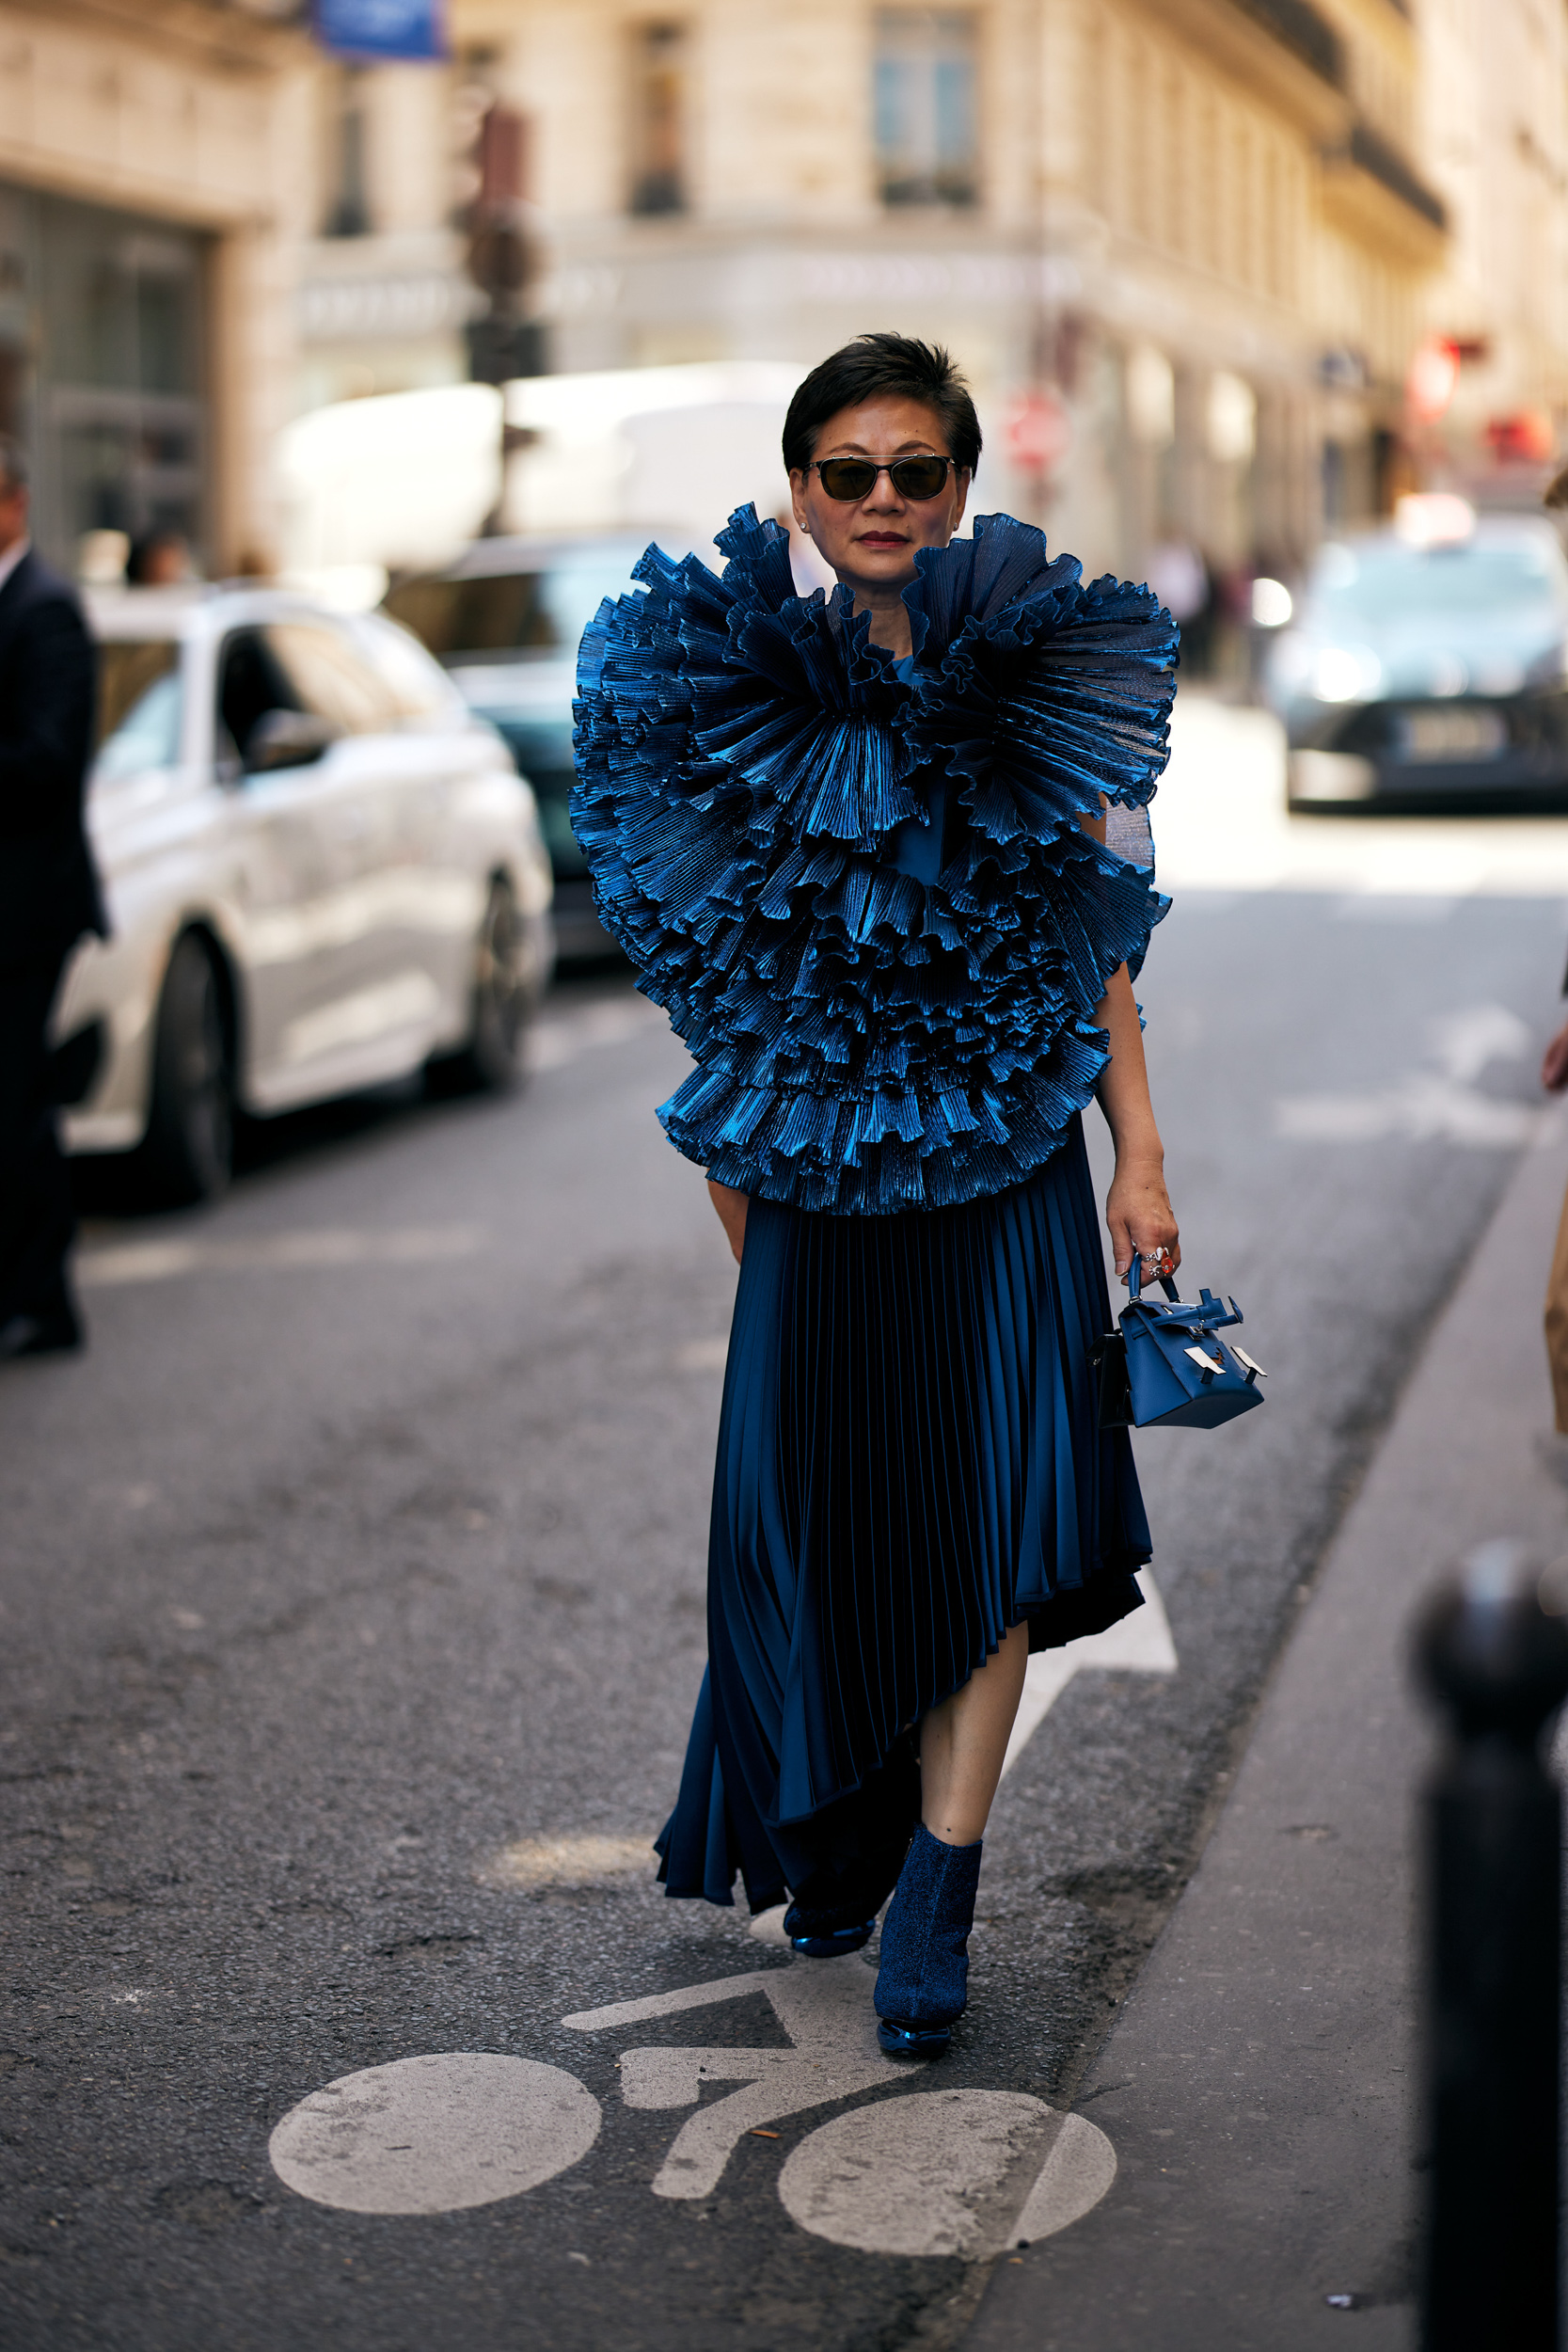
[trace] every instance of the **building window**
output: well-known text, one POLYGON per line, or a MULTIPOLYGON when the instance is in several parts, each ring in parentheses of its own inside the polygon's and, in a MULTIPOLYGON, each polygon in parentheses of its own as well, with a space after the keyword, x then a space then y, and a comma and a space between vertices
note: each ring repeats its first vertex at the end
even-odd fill
POLYGON ((0 395, 8 395, 7 420, 32 446, 35 532, 51 561, 71 571, 89 533, 114 533, 126 542, 150 531, 176 532, 199 553, 205 541, 208 406, 205 377, 207 241, 181 227, 25 191, 0 187, 0 395))
POLYGON ((648 215, 682 213, 688 206, 685 162, 686 90, 689 41, 685 27, 658 23, 633 28, 630 151, 632 168, 628 208, 635 214, 648 215))
POLYGON ((367 116, 365 76, 359 69, 346 68, 340 74, 329 129, 326 206, 323 232, 329 237, 356 237, 368 233, 371 228, 367 167, 367 116))
POLYGON ((972 13, 942 9, 883 9, 877 14, 874 79, 875 148, 879 196, 886 205, 973 205, 977 199, 976 21, 972 13))

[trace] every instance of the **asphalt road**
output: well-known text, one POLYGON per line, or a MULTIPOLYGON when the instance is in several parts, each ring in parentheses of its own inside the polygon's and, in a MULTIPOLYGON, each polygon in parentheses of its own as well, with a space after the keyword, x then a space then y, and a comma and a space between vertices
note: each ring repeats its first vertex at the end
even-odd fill
MULTIPOLYGON (((664 1901, 641 1858, 671 1803, 701 1665, 707 1489, 733 1271, 697 1176, 664 1145, 650 1113, 684 1069, 682 1051, 616 980, 561 991, 541 1031, 538 1073, 512 1102, 365 1104, 285 1123, 215 1214, 92 1222, 82 1258, 91 1351, 0 1374, 0 1817, 6 1873, 0 2018, 0 2334, 10 2350, 498 2352, 504 2346, 845 2352, 957 2343, 1030 2194, 1037 2231, 1069 2218, 1104 2171, 1099 2135, 1052 2136, 1193 1863, 1280 1641, 1392 1406, 1414 1351, 1533 1131, 1533 1057, 1552 1017, 1565 927, 1562 861, 1467 896, 1463 881, 1361 896, 1320 873, 1211 890, 1189 841, 1182 898, 1156 943, 1142 990, 1189 1276, 1238 1294, 1271 1405, 1221 1433, 1155 1433, 1139 1441, 1176 1669, 1154 1650, 1068 1680, 1008 1773, 989 1836, 968 2018, 936 2074, 867 2071, 863 1963, 795 1963, 734 1913, 664 1901), (327 2093, 343 2076, 451 2053, 489 2054, 490 2067, 410 2069, 327 2093)), ((1386 864, 1387 827, 1359 836, 1386 864)))

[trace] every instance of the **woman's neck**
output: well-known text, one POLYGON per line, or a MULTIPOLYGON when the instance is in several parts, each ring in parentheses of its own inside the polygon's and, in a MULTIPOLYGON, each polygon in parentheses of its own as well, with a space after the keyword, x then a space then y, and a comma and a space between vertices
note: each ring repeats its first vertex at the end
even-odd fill
POLYGON ((902 585, 864 587, 851 582, 853 589, 855 616, 870 613, 869 642, 889 651, 897 659, 907 659, 913 651, 909 612, 902 599, 902 585))

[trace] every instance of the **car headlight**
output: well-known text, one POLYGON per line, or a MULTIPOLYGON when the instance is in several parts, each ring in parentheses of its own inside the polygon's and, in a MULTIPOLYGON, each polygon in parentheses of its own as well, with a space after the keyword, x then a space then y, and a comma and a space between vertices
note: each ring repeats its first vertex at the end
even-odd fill
POLYGON ((1320 651, 1313 665, 1310 690, 1316 699, 1332 704, 1370 699, 1377 693, 1383 682, 1383 665, 1371 649, 1364 646, 1326 646, 1320 651))

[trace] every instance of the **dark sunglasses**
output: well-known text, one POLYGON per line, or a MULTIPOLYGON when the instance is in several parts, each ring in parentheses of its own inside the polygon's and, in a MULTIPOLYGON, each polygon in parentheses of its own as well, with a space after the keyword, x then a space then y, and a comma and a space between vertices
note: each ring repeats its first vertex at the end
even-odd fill
POLYGON ((860 501, 871 493, 880 473, 886 472, 900 497, 918 503, 939 496, 956 461, 947 456, 915 454, 882 463, 854 456, 817 461, 806 470, 817 470, 822 487, 830 498, 841 501, 860 501))

